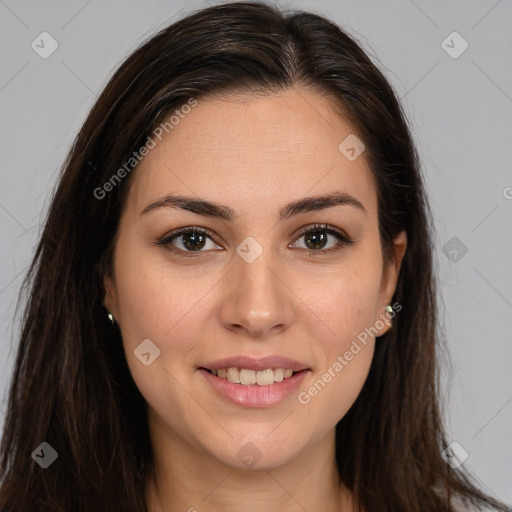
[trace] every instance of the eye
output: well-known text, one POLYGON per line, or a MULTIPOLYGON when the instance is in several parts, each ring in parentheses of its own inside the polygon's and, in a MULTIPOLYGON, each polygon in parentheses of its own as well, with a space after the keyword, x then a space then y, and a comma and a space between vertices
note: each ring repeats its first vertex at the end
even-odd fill
POLYGON ((336 227, 325 224, 321 225, 317 224, 308 228, 300 234, 298 240, 304 237, 305 241, 305 247, 301 247, 308 251, 312 256, 340 250, 345 246, 352 244, 354 242, 348 236, 336 227), (329 237, 333 237, 338 240, 334 245, 328 246, 328 241, 329 237))
MULTIPOLYGON (((209 241, 213 245, 209 249, 221 248, 213 241, 214 233, 208 229, 191 226, 178 229, 172 232, 159 241, 157 245, 165 246, 171 251, 184 256, 194 256, 194 253, 206 252, 201 249, 208 249, 207 245, 209 241)), ((316 224, 302 231, 297 240, 304 237, 306 241, 305 247, 297 247, 307 251, 312 256, 337 251, 354 242, 344 232, 333 226, 316 224), (331 236, 338 240, 334 245, 328 246, 328 241, 331 236)), ((290 246, 296 248, 295 243, 290 246)))
POLYGON ((219 248, 212 240, 213 232, 205 228, 191 227, 187 227, 176 230, 165 237, 157 244, 160 245, 167 246, 172 251, 185 256, 194 256, 190 253, 199 252, 206 252, 201 250, 206 246, 209 240, 213 245, 212 249, 219 248))

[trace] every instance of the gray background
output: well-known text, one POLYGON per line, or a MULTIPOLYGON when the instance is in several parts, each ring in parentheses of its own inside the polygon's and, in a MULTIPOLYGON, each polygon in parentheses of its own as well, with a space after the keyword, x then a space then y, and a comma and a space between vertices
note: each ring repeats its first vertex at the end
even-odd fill
MULTIPOLYGON (((367 1, 346 0, 296 1, 278 4, 325 14, 357 38, 384 72, 401 97, 419 147, 437 227, 436 251, 441 297, 445 305, 442 317, 452 361, 451 379, 446 372, 443 379, 445 411, 449 441, 457 441, 470 455, 464 464, 474 471, 487 491, 512 504, 512 379, 509 367, 512 356, 512 284, 511 259, 512 181, 511 162, 512 88, 512 6, 510 0, 434 1, 419 0, 367 1), (462 40, 453 37, 442 43, 455 30, 470 44, 466 51, 455 59, 447 53, 462 50, 462 40)), ((97 96, 118 64, 147 36, 191 10, 208 5, 203 1, 112 1, 86 0, 36 2, 0 0, 0 109, 1 113, 0 264, 0 392, 5 396, 12 369, 18 326, 13 321, 15 301, 22 279, 33 254, 58 171, 74 137, 97 96), (54 53, 44 60, 30 46, 44 30, 60 45, 54 53)), ((1 402, 0 421, 6 406, 1 402)))

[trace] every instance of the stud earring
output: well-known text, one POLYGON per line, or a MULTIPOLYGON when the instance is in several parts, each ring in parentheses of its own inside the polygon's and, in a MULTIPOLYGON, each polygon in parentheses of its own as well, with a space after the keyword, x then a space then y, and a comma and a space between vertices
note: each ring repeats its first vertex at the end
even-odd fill
MULTIPOLYGON (((393 309, 391 305, 387 305, 385 308, 385 311, 389 316, 392 312, 393 314, 393 309)), ((392 321, 390 318, 389 322, 389 326, 391 329, 392 325, 392 321)))
POLYGON ((107 314, 108 318, 112 324, 113 325, 115 325, 115 321, 113 316, 112 313, 108 312, 110 313, 107 314))

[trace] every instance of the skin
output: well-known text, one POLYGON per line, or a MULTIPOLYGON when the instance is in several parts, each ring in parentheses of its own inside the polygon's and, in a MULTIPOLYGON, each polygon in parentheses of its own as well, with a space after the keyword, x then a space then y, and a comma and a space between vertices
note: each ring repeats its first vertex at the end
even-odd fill
MULTIPOLYGON (((307 405, 299 402, 298 393, 306 391, 348 350, 357 335, 383 318, 385 307, 391 303, 406 245, 405 231, 395 238, 391 261, 383 262, 378 227, 376 188, 364 154, 350 162, 337 148, 354 129, 334 111, 327 98, 305 90, 293 88, 264 98, 239 95, 231 98, 201 99, 186 117, 150 151, 133 175, 116 242, 113 275, 105 277, 105 305, 119 324, 130 371, 148 406, 148 420, 155 461, 157 483, 147 481, 148 510, 249 511, 350 510, 351 494, 339 481, 335 461, 335 426, 356 400, 367 377, 377 340, 371 337, 365 346, 307 405), (242 408, 217 394, 196 368, 219 358, 243 354, 258 358, 275 354, 302 361, 311 369, 297 392, 270 408, 242 408), (169 207, 156 208, 141 216, 145 206, 170 193, 201 198, 233 208, 239 217, 232 222, 169 207), (365 212, 348 204, 301 214, 280 222, 278 210, 289 201, 337 191, 346 192, 362 202, 365 212), (216 234, 199 252, 188 250, 192 257, 181 256, 156 243, 177 228, 186 226, 208 228, 216 234), (355 243, 326 254, 310 256, 307 247, 316 241, 299 231, 319 222, 342 229, 355 243), (162 351, 153 363, 145 367, 133 354, 135 348, 148 337, 162 351), (235 249, 249 235, 263 247, 262 255, 248 264, 235 249), (262 457, 250 468, 236 454, 250 441, 262 457)), ((179 236, 172 242, 177 251, 190 249, 190 238, 179 236)), ((322 248, 333 248, 339 240, 330 233, 322 248)), ((377 337, 389 329, 385 323, 377 337)))

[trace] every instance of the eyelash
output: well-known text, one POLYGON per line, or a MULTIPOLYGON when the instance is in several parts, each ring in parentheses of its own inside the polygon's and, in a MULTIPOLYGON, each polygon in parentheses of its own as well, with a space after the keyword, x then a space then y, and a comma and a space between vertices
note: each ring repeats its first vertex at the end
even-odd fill
MULTIPOLYGON (((307 234, 314 232, 324 232, 335 236, 340 240, 333 248, 316 250, 304 249, 310 256, 314 257, 318 255, 322 255, 339 251, 345 247, 350 245, 354 242, 346 234, 337 228, 324 224, 316 224, 305 229, 298 235, 297 240, 307 234)), ((180 235, 185 234, 195 234, 206 235, 213 241, 214 233, 210 230, 206 228, 201 228, 194 226, 187 226, 189 227, 180 228, 170 233, 160 240, 156 245, 164 246, 172 252, 185 257, 193 257, 205 251, 184 251, 173 246, 171 242, 180 235)))

